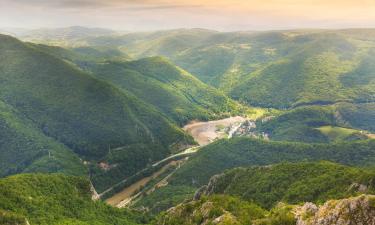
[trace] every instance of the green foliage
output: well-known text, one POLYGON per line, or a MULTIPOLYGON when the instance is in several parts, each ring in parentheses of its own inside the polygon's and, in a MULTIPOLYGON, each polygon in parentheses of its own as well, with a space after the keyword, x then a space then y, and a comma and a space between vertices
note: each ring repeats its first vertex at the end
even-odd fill
POLYGON ((20 221, 27 219, 32 224, 91 224, 130 224, 138 224, 147 219, 142 216, 127 210, 113 208, 100 201, 95 202, 91 200, 90 185, 87 180, 79 177, 75 177, 60 175, 23 174, 0 179, 0 218, 4 219, 2 215, 5 211, 5 220, 20 221))
POLYGON ((293 206, 284 204, 283 203, 279 203, 276 207, 272 209, 268 215, 264 218, 253 221, 253 225, 294 225, 296 224, 296 220, 292 211, 293 210, 293 206))
POLYGON ((215 196, 204 197, 200 200, 188 202, 178 206, 164 215, 161 215, 156 224, 175 225, 181 225, 210 224, 214 224, 214 220, 219 217, 221 217, 223 221, 219 224, 232 224, 230 225, 250 224, 254 220, 265 217, 266 211, 254 204, 231 196, 221 195, 213 195, 215 196))
POLYGON ((258 121, 257 124, 257 131, 262 132, 269 134, 272 140, 294 141, 305 142, 328 142, 329 140, 325 135, 315 128, 326 125, 332 125, 336 124, 332 109, 316 106, 309 107, 303 107, 288 111, 268 121, 264 122, 258 121))
POLYGON ((270 166, 246 168, 241 168, 230 170, 221 175, 217 181, 217 184, 212 191, 217 194, 226 194, 240 197, 242 199, 254 202, 265 208, 272 208, 277 202, 281 201, 293 204, 298 204, 308 202, 322 203, 330 199, 336 199, 345 198, 360 193, 359 190, 352 186, 354 184, 361 184, 367 187, 367 193, 375 193, 375 185, 374 181, 375 175, 374 171, 345 166, 328 162, 322 162, 316 163, 305 162, 301 163, 284 163, 270 166))
POLYGON ((157 57, 153 57, 125 63, 121 63, 109 62, 92 66, 91 70, 99 78, 109 82, 123 90, 129 91, 144 101, 155 106, 159 110, 179 124, 182 125, 193 119, 205 120, 209 120, 237 113, 241 110, 241 106, 217 90, 203 83, 187 72, 175 66, 163 58, 157 57))
POLYGON ((86 175, 87 171, 79 160, 79 159, 70 149, 53 139, 45 135, 29 120, 23 116, 13 108, 0 100, 0 157, 0 176, 24 172, 60 172, 73 175, 86 175))
POLYGON ((339 127, 327 126, 323 126, 318 128, 317 128, 320 132, 327 136, 331 141, 345 141, 354 140, 367 139, 367 136, 364 134, 360 133, 360 131, 353 129, 339 127))
POLYGON ((22 216, 12 212, 0 210, 0 224, 9 225, 27 225, 26 221, 27 221, 25 217, 22 216))
POLYGON ((191 198, 195 190, 195 188, 187 186, 182 186, 168 185, 164 187, 156 189, 156 190, 148 195, 144 196, 138 201, 134 204, 134 208, 145 207, 148 209, 151 214, 157 214, 162 211, 167 209, 180 203, 186 199, 191 198))
POLYGON ((267 165, 286 161, 289 162, 296 162, 306 160, 327 160, 348 165, 358 165, 362 166, 374 164, 375 154, 375 140, 326 144, 312 144, 285 142, 278 142, 268 141, 246 138, 234 138, 227 140, 221 140, 214 143, 203 148, 178 170, 172 178, 170 183, 174 185, 186 185, 199 187, 207 183, 210 177, 214 175, 222 172, 226 169, 242 166, 261 165, 267 165))
POLYGON ((347 124, 351 127, 359 128, 365 130, 372 131, 370 132, 375 132, 375 103, 354 104, 342 103, 337 105, 337 111, 338 111, 342 121, 346 124, 347 124))
MULTIPOLYGON (((327 160, 347 165, 369 166, 374 165, 375 153, 375 140, 324 144, 308 144, 302 143, 266 141, 247 138, 235 138, 227 140, 221 140, 202 148, 199 152, 192 156, 190 160, 185 164, 170 178, 168 186, 158 189, 156 193, 144 197, 138 205, 144 204, 149 207, 153 200, 159 201, 169 194, 169 198, 174 198, 173 194, 183 190, 192 191, 183 195, 176 195, 176 200, 181 202, 184 197, 191 197, 196 189, 207 184, 209 180, 213 175, 221 173, 228 169, 245 166, 267 165, 284 162, 291 162, 312 161, 327 160)), ((167 209, 173 205, 168 203, 163 209, 167 209)))
POLYGON ((195 75, 204 82, 212 85, 228 93, 232 97, 256 106, 280 108, 286 108, 309 104, 330 104, 342 101, 361 103, 374 101, 374 52, 375 42, 373 30, 367 29, 335 31, 331 30, 256 32, 238 32, 224 33, 196 29, 186 30, 187 29, 145 33, 134 33, 121 36, 112 36, 86 39, 85 45, 96 46, 119 47, 136 58, 161 55, 166 57, 179 66, 195 75))
MULTIPOLYGON (((0 35, 0 44, 0 100, 11 107, 24 117, 31 121, 34 127, 46 136, 50 137, 70 148, 81 157, 95 164, 99 161, 106 160, 111 164, 111 152, 109 148, 123 147, 129 151, 121 151, 124 161, 116 162, 123 171, 135 171, 146 167, 148 163, 151 163, 171 153, 172 147, 194 142, 184 132, 172 123, 158 110, 125 91, 121 91, 110 84, 95 79, 91 75, 64 61, 46 53, 35 45, 26 44, 8 36, 0 35), (129 163, 127 153, 136 154, 144 160, 135 165, 129 163), (153 150, 161 152, 143 151, 138 145, 148 146, 153 150)), ((106 187, 126 177, 117 170, 105 172, 110 175, 116 173, 116 179, 107 180, 106 187)), ((42 163, 49 163, 48 167, 54 165, 45 158, 38 157, 38 166, 43 167, 42 163)), ((96 170, 92 177, 97 185, 95 178, 106 171, 96 170)), ((21 148, 13 146, 13 153, 21 148)), ((23 159, 24 160, 34 161, 32 157, 23 159)), ((44 150, 42 156, 47 155, 44 150)), ((2 148, 1 151, 9 151, 2 148)))
POLYGON ((368 133, 372 131, 372 127, 375 122, 373 120, 375 109, 373 110, 374 103, 362 104, 339 103, 331 106, 307 106, 301 107, 291 110, 284 111, 276 117, 266 121, 258 120, 256 131, 259 132, 264 132, 268 134, 272 140, 283 141, 314 142, 319 142, 323 143, 331 141, 347 141, 367 139, 368 138, 364 133, 368 133))

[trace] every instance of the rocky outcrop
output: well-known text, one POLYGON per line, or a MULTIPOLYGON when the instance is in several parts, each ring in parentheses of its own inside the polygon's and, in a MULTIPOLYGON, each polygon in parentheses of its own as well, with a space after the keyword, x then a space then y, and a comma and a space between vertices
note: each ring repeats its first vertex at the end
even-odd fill
POLYGON ((323 205, 319 207, 312 203, 306 203, 302 206, 296 208, 294 213, 296 217, 297 221, 296 225, 375 225, 375 195, 360 195, 362 196, 338 200, 332 200, 328 201, 323 205))
POLYGON ((225 177, 225 174, 219 174, 211 177, 208 184, 203 186, 196 191, 194 195, 194 200, 199 200, 202 195, 210 195, 216 193, 220 192, 219 191, 218 189, 220 188, 222 182, 220 182, 221 180, 221 178, 225 177))
POLYGON ((227 211, 223 210, 219 213, 221 214, 216 216, 214 215, 214 211, 218 209, 214 202, 208 201, 198 206, 195 201, 183 204, 181 204, 168 210, 166 215, 160 219, 157 223, 157 225, 169 225, 173 224, 196 225, 241 225, 237 220, 237 219, 234 215, 227 211))

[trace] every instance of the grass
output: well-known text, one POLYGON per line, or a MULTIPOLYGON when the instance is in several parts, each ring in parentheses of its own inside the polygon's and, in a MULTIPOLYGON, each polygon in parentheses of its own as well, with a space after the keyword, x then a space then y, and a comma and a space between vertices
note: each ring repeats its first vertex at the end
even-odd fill
POLYGON ((317 129, 325 135, 332 141, 342 141, 347 140, 354 135, 360 135, 362 134, 364 136, 365 139, 366 135, 361 133, 362 132, 361 131, 353 129, 340 127, 330 126, 324 126, 317 128, 317 129))

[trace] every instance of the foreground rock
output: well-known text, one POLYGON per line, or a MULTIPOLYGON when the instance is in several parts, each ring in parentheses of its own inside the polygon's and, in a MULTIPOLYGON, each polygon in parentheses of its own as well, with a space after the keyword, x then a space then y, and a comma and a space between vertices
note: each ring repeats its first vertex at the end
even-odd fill
POLYGON ((360 195, 362 196, 338 200, 332 200, 328 201, 323 205, 319 207, 312 203, 307 203, 302 206, 295 209, 295 213, 297 220, 297 225, 375 225, 375 195, 360 195))

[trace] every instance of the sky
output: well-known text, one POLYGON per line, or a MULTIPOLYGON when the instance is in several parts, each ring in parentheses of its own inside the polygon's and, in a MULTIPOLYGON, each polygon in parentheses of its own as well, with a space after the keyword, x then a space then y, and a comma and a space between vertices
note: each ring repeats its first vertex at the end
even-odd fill
POLYGON ((0 27, 12 27, 33 29, 38 28, 77 26, 99 27, 130 31, 169 29, 178 28, 206 28, 224 31, 243 30, 263 30, 309 28, 334 28, 375 27, 375 0, 173 0, 48 0, 0 0, 0 27))

